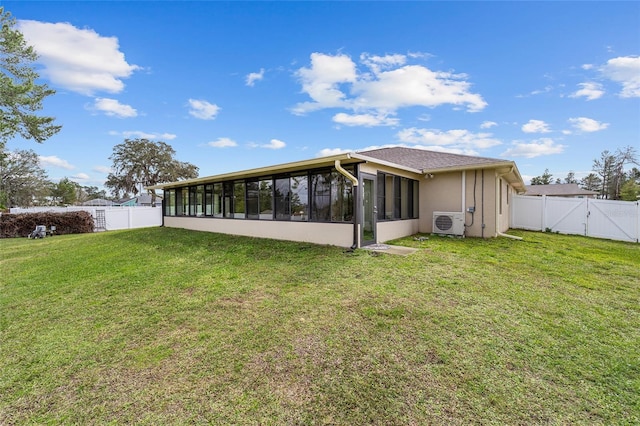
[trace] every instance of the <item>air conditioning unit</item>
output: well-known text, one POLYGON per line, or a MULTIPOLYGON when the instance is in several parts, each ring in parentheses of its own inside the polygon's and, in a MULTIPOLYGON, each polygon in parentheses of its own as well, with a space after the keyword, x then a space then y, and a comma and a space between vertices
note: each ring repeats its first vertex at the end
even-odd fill
POLYGON ((433 212, 433 233, 438 234, 455 235, 460 236, 464 235, 464 213, 460 212, 433 212))

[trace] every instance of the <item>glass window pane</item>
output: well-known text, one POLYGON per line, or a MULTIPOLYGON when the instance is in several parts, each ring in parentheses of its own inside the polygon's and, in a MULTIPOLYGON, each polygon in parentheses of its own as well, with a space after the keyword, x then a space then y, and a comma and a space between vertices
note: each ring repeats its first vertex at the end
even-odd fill
POLYGON ((331 217, 332 221, 345 222, 352 221, 353 217, 353 206, 352 199, 351 182, 343 175, 336 171, 332 173, 331 192, 332 207, 331 208, 331 217))
POLYGON ((409 204, 410 195, 409 188, 409 179, 405 178, 401 178, 401 197, 400 195, 401 201, 401 219, 407 219, 410 217, 409 204))
POLYGON ((223 217, 223 183, 214 183, 213 188, 213 217, 223 217))
POLYGON ((204 185, 198 185, 196 188, 195 192, 196 194, 194 202, 195 206, 194 210, 192 210, 192 214, 194 214, 197 216, 203 216, 204 212, 204 185))
POLYGON ((270 179, 262 179, 259 183, 259 207, 260 219, 265 220, 272 220, 274 215, 273 214, 273 181, 270 179))
POLYGON ((331 174, 327 172, 321 173, 312 174, 310 179, 311 187, 311 219, 315 221, 327 222, 331 220, 330 204, 331 184, 331 174))
POLYGON ((181 189, 181 201, 180 205, 181 211, 181 215, 188 215, 189 213, 189 191, 187 187, 181 189))
POLYGON ((165 190, 164 196, 165 204, 165 216, 174 216, 175 214, 175 189, 171 189, 169 190, 165 190))
POLYGON ((279 178, 275 179, 274 197, 275 207, 275 218, 278 220, 291 220, 290 200, 291 196, 290 189, 290 178, 286 177, 287 178, 279 178))
POLYGON ((233 218, 245 218, 245 185, 244 181, 234 181, 234 203, 233 218))
POLYGON ((224 194, 223 198, 224 218, 234 218, 233 211, 234 203, 233 205, 234 187, 233 182, 224 182, 223 187, 224 194))
POLYGON ((259 219, 259 183, 256 179, 255 181, 247 181, 246 185, 247 201, 246 208, 247 218, 252 219, 259 219))
POLYGON ((378 212, 377 216, 378 220, 383 220, 387 219, 385 213, 385 178, 386 178, 384 173, 377 173, 377 183, 376 187, 377 193, 377 205, 376 205, 378 212))
POLYGON ((306 174, 291 177, 291 219, 298 221, 308 221, 308 179, 306 174))
POLYGON ((212 191, 213 185, 209 184, 205 186, 205 215, 208 216, 212 216, 213 212, 212 213, 213 205, 213 196, 212 191))

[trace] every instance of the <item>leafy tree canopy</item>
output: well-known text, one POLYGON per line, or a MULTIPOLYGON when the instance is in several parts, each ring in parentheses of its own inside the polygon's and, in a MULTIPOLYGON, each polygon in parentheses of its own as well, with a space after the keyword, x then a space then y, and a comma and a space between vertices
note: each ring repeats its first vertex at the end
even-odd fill
POLYGON ((550 173, 548 169, 545 169, 545 171, 541 176, 537 176, 531 179, 531 185, 548 185, 552 183, 553 181, 553 177, 550 173))
POLYGON ((41 110, 43 99, 56 92, 43 84, 34 83, 39 76, 32 64, 37 58, 37 54, 33 48, 26 43, 22 33, 15 29, 15 19, 0 6, 0 149, 4 147, 7 141, 18 134, 26 139, 32 139, 39 143, 44 141, 59 131, 61 126, 52 124, 55 118, 35 115, 35 112, 41 110))
POLYGON ((46 203, 46 198, 50 193, 50 183, 47 179, 47 173, 41 168, 38 156, 33 150, 17 150, 13 152, 4 152, 0 159, 0 205, 7 207, 16 206, 25 207, 29 207, 33 205, 46 203))
MULTIPOLYGON (((113 162, 112 168, 113 172, 108 175, 105 186, 111 189, 115 197, 124 196, 130 194, 137 195, 143 192, 144 188, 153 185, 185 179, 196 178, 198 174, 198 166, 185 162, 181 162, 175 159, 175 150, 165 142, 157 142, 144 139, 126 139, 124 143, 116 145, 110 158, 113 162)), ((155 201, 155 191, 148 189, 148 193, 152 195, 152 205, 155 201)))

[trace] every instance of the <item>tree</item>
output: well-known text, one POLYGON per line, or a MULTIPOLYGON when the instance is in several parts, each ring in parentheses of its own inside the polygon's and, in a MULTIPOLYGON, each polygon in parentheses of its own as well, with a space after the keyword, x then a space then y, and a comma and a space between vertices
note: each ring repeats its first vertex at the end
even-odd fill
POLYGON ((5 12, 4 8, 0 6, 0 21, 1 25, 0 34, 0 152, 2 152, 6 142, 17 134, 26 139, 31 139, 41 143, 59 131, 61 126, 52 124, 55 118, 35 115, 35 111, 42 110, 42 100, 56 92, 43 84, 36 84, 35 80, 39 78, 38 74, 33 68, 32 64, 37 58, 37 54, 32 46, 28 46, 22 34, 14 28, 15 20, 9 12, 5 12))
POLYGON ((95 186, 79 186, 78 189, 77 201, 81 203, 91 200, 97 199, 99 198, 106 199, 107 197, 106 191, 104 189, 100 190, 95 186))
POLYGON ((70 181, 67 177, 63 177, 57 184, 53 184, 51 194, 53 203, 59 205, 70 205, 74 204, 77 200, 78 196, 78 192, 80 187, 76 182, 70 181))
POLYGON ((575 173, 573 171, 569 171, 567 175, 564 180, 564 183, 567 184, 576 184, 578 183, 575 177, 575 173))
POLYGON ((535 177, 531 179, 531 185, 548 185, 552 183, 552 175, 550 174, 548 169, 545 169, 545 172, 540 176, 535 177))
MULTIPOLYGON (((124 143, 116 145, 110 158, 113 162, 113 172, 108 175, 105 186, 111 189, 115 196, 131 194, 136 195, 143 192, 144 188, 153 185, 185 179, 196 178, 198 174, 198 167, 186 162, 181 162, 174 159, 175 151, 171 146, 161 141, 157 142, 144 139, 126 139, 124 143)), ((147 190, 152 197, 152 205, 155 205, 155 199, 156 195, 154 190, 147 190)))
POLYGON ((621 188, 624 183, 626 178, 624 168, 628 164, 638 164, 637 153, 635 148, 628 146, 618 150, 613 154, 606 150, 601 153, 601 157, 593 161, 593 170, 602 177, 602 184, 600 190, 602 199, 620 199, 621 188))
POLYGON ((50 193, 50 188, 46 173, 40 166, 38 155, 33 150, 17 150, 13 152, 4 152, 0 159, 0 204, 7 207, 14 206, 29 207, 35 204, 42 204, 46 202, 46 198, 50 193))
POLYGON ((581 188, 586 190, 593 191, 599 191, 601 187, 602 183, 602 179, 594 173, 590 173, 590 174, 581 179, 580 184, 581 188))
POLYGON ((620 199, 626 201, 637 201, 640 197, 640 169, 633 167, 630 171, 626 173, 626 178, 624 183, 622 184, 620 192, 620 199))

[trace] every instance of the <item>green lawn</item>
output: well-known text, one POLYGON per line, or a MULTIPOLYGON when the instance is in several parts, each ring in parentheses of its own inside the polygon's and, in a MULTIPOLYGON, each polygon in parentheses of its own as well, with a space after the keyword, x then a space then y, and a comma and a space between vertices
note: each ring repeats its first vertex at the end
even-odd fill
POLYGON ((456 239, 430 236, 428 240, 401 239, 394 243, 421 249, 407 258, 361 250, 346 254, 341 248, 228 236, 165 228, 51 237, 43 240, 0 239, 0 424, 186 424, 292 424, 387 425, 460 424, 639 424, 640 416, 640 245, 553 234, 512 231, 525 239, 456 239))

